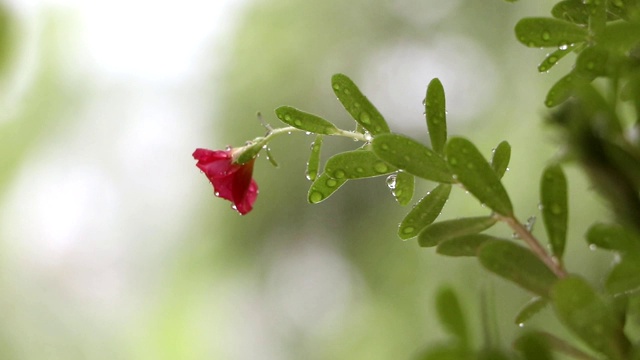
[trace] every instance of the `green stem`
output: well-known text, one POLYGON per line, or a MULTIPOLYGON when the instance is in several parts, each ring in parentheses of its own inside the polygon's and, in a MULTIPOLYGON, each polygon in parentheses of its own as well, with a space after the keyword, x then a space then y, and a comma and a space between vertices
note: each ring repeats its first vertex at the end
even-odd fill
POLYGON ((568 274, 561 264, 547 252, 537 239, 530 233, 514 215, 507 217, 496 215, 502 221, 512 228, 517 235, 525 242, 536 256, 552 271, 560 278, 568 277, 568 274))

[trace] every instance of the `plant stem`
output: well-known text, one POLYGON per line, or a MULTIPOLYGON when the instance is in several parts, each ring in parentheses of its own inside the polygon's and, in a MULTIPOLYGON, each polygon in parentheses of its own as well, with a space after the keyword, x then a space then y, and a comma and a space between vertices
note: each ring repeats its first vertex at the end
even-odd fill
POLYGON ((500 220, 504 222, 513 229, 516 234, 524 241, 538 258, 555 274, 560 278, 565 278, 568 274, 561 264, 554 258, 548 254, 548 253, 540 243, 522 224, 514 215, 507 217, 497 215, 500 220))

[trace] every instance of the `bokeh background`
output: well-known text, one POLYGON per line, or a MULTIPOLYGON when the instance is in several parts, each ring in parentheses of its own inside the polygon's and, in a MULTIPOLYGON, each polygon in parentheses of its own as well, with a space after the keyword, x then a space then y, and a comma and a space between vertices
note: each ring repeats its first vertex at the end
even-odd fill
MULTIPOLYGON (((505 348, 521 330, 512 320, 529 295, 481 270, 475 260, 443 258, 411 241, 403 242, 396 237, 397 225, 409 208, 396 205, 382 177, 348 183, 327 201, 313 206, 306 203, 308 185, 304 172, 311 137, 298 134, 278 138, 270 147, 280 166, 275 169, 261 156, 254 172, 261 191, 253 212, 243 218, 230 209, 230 203, 215 198, 210 184, 195 167, 191 154, 196 147, 220 149, 264 134, 255 112, 262 112, 266 122, 279 126, 272 109, 287 104, 324 116, 347 130, 354 125, 331 92, 330 76, 338 71, 350 75, 383 114, 393 129, 428 143, 422 103, 428 81, 439 76, 447 92, 449 133, 472 138, 487 155, 503 139, 513 146, 512 162, 504 180, 521 220, 538 215, 538 180, 542 169, 558 150, 559 134, 544 125, 543 95, 568 65, 542 75, 534 69, 546 53, 518 45, 511 30, 521 16, 546 16, 554 1, 523 1, 513 4, 498 0, 335 0, 313 1, 291 0, 6 0, 0 3, 0 355, 1 359, 410 359, 423 349, 447 338, 436 320, 432 297, 441 286, 451 286, 460 296, 478 346, 482 346, 481 295, 488 299, 487 312, 493 313, 505 348)), ((577 168, 569 167, 571 222, 567 266, 599 285, 598 270, 608 265, 609 258, 586 248, 582 236, 590 222, 609 216, 577 168)), ((468 195, 456 190, 441 217, 447 218, 488 213, 468 195)), ((322 157, 356 146, 352 141, 326 138, 322 157)), ((546 309, 532 324, 562 334, 546 309)), ((435 185, 419 182, 414 202, 435 185)), ((509 238, 510 230, 498 225, 492 232, 509 238)), ((541 225, 534 232, 544 238, 541 225)))

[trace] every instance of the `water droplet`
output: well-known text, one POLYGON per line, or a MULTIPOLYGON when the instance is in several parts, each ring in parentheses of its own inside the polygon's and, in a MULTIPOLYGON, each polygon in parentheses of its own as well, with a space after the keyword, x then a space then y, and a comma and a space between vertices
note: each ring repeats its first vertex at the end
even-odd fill
POLYGON ((475 167, 473 163, 469 162, 471 163, 467 163, 466 167, 470 170, 474 169, 474 167, 475 167))
POLYGON ((595 63, 593 61, 589 61, 591 62, 588 62, 586 66, 588 68, 586 69, 593 70, 595 67, 595 63))
POLYGON ((538 210, 540 210, 540 211, 544 210, 544 205, 541 203, 539 203, 538 206, 538 210))
POLYGON ((555 56, 552 56, 547 59, 547 62, 551 64, 555 64, 558 60, 559 59, 555 56))
POLYGON ((345 177, 345 172, 342 170, 336 170, 335 172, 334 170, 334 175, 333 177, 337 179, 341 179, 345 177))
POLYGON ((564 51, 568 49, 569 45, 565 42, 561 43, 558 47, 560 51, 561 50, 564 51))
POLYGON ((218 197, 220 196, 220 193, 217 191, 215 191, 214 194, 217 198, 218 197))
POLYGON ((551 36, 549 32, 548 31, 544 31, 542 34, 542 40, 546 41, 550 40, 551 36))
POLYGON ((356 170, 357 173, 363 173, 364 171, 365 170, 361 167, 357 167, 356 170))
POLYGON ((303 125, 302 124, 302 121, 300 119, 296 119, 293 121, 294 125, 299 126, 303 125))
POLYGON ((456 166, 458 162, 456 158, 452 157, 448 159, 450 160, 449 161, 450 165, 455 166, 456 166))
POLYGON ((388 176, 386 180, 387 185, 391 190, 395 190, 397 182, 397 176, 396 174, 392 174, 388 176))
POLYGON ((374 170, 379 173, 384 173, 388 171, 388 167, 385 163, 381 162, 378 162, 374 164, 374 170))
POLYGON ((360 121, 364 124, 369 124, 371 123, 371 119, 369 114, 366 112, 362 112, 359 117, 360 121))
POLYGON ((381 150, 386 151, 390 148, 389 147, 388 144, 384 143, 380 145, 381 150))
POLYGON ((562 208, 561 206, 557 204, 553 204, 551 207, 551 212, 556 215, 558 215, 562 213, 562 208))
POLYGON ((337 180, 333 179, 328 179, 325 184, 327 184, 325 185, 331 188, 335 187, 337 184, 337 180))
POLYGON ((307 180, 314 181, 317 176, 317 171, 313 170, 306 172, 306 176, 307 180))
POLYGON ((409 227, 406 227, 401 231, 405 234, 409 234, 414 232, 415 230, 415 228, 411 226, 407 226, 409 227))
POLYGON ((351 93, 352 92, 348 89, 344 89, 344 93, 347 95, 350 95, 351 93))
POLYGON ((521 329, 522 328, 524 327, 524 323, 518 323, 518 325, 521 329))
POLYGON ((593 251, 597 250, 597 246, 594 244, 590 244, 589 247, 590 250, 593 251))
POLYGON ((333 84, 333 89, 338 90, 340 90, 340 85, 338 84, 333 84))
POLYGON ((291 120, 291 116, 288 114, 287 113, 284 117, 284 120, 288 122, 292 121, 291 120))
POLYGON ((315 191, 310 194, 309 199, 311 203, 317 203, 323 200, 324 197, 322 193, 315 191))
POLYGON ((358 109, 361 107, 361 104, 357 102, 355 104, 354 102, 354 106, 357 110, 358 109))
POLYGON ((524 225, 528 232, 530 232, 532 231, 536 221, 536 216, 531 216, 527 219, 527 223, 525 224, 524 225))

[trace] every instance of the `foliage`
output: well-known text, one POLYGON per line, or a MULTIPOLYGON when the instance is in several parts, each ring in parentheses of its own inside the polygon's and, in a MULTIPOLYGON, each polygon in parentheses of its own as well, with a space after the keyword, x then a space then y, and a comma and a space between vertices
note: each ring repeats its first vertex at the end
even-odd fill
POLYGON ((415 238, 421 247, 434 247, 442 255, 476 257, 485 269, 529 291, 533 297, 516 317, 516 323, 523 324, 546 306, 552 307, 557 319, 583 343, 575 346, 571 341, 543 331, 528 332, 516 341, 513 350, 499 349, 489 340, 479 350, 471 347, 465 318, 454 293, 446 288, 437 297, 437 307, 443 327, 452 335, 452 341, 427 349, 419 359, 460 359, 477 358, 552 359, 556 352, 579 358, 635 359, 640 353, 639 341, 625 332, 625 324, 640 315, 630 304, 637 300, 640 286, 640 118, 640 0, 562 0, 551 9, 552 17, 523 18, 514 26, 517 40, 529 47, 554 49, 537 67, 544 73, 571 54, 575 54, 575 64, 570 72, 558 80, 547 93, 544 104, 553 110, 547 119, 563 134, 565 154, 545 168, 540 178, 540 205, 547 238, 545 244, 516 216, 516 208, 501 181, 509 165, 511 147, 505 140, 497 145, 490 160, 466 137, 448 137, 445 91, 442 83, 434 78, 428 85, 424 104, 430 144, 392 131, 382 115, 347 75, 339 74, 332 76, 331 86, 339 101, 355 122, 355 131, 344 130, 324 118, 287 106, 276 109, 276 116, 289 127, 274 129, 269 126, 267 134, 234 151, 240 164, 251 161, 277 135, 298 131, 316 134, 308 164, 307 176, 312 182, 308 195, 309 203, 318 203, 327 199, 346 182, 369 177, 386 176, 389 189, 400 205, 407 205, 413 198, 416 177, 438 184, 419 200, 400 223, 397 235, 404 240, 415 238), (599 289, 565 267, 563 260, 568 233, 568 183, 562 167, 569 160, 579 163, 616 215, 614 223, 597 223, 586 229, 587 245, 617 253, 617 262, 606 277, 605 289, 599 289), (436 221, 455 186, 474 196, 480 203, 478 216, 436 221), (325 136, 347 137, 362 143, 359 148, 332 155, 321 169, 320 154, 325 136), (483 232, 501 221, 513 230, 515 239, 502 239, 483 232))

